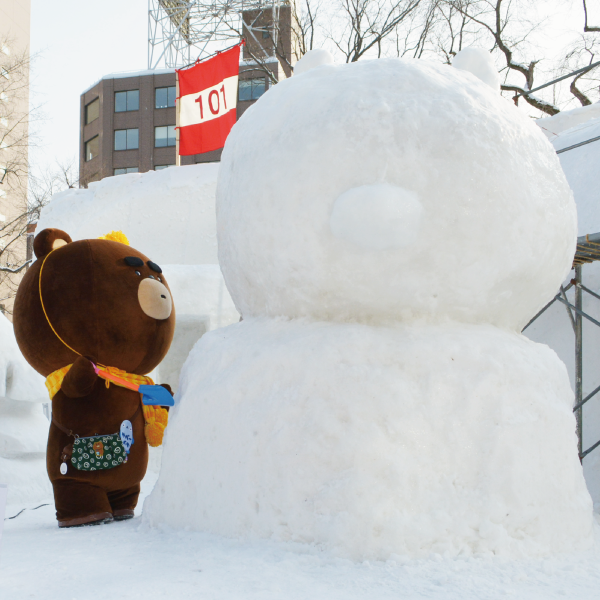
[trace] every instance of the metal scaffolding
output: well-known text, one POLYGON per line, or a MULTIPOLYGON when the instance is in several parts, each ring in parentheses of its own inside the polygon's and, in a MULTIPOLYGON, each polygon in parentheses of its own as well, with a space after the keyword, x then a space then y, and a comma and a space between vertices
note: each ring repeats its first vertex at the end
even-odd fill
POLYGON ((270 12, 270 22, 278 23, 280 6, 289 2, 284 0, 149 0, 148 19, 148 69, 183 67, 237 42, 243 35, 253 37, 259 45, 258 36, 262 37, 265 31, 273 41, 272 47, 277 47, 278 27, 268 29, 258 23, 264 23, 263 14, 270 12), (242 14, 248 11, 257 11, 249 14, 243 26, 242 14))
POLYGON ((600 439, 587 448, 583 449, 583 406, 600 392, 600 385, 583 397, 583 320, 600 328, 600 322, 583 311, 583 292, 600 301, 600 296, 582 283, 582 265, 600 260, 600 233, 578 237, 577 242, 577 248, 573 263, 573 269, 576 276, 565 286, 561 286, 559 292, 542 310, 538 312, 524 328, 523 332, 555 302, 565 305, 575 336, 574 352, 575 356, 575 400, 573 410, 576 418, 579 456, 580 460, 600 446, 600 439), (575 288, 575 294, 574 305, 569 301, 566 294, 571 288, 575 288))

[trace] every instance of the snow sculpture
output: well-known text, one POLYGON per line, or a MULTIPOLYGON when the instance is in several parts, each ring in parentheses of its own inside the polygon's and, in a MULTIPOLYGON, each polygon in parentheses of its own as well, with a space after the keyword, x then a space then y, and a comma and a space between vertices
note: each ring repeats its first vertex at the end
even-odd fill
POLYGON ((227 285, 244 321, 204 336, 190 354, 182 372, 179 401, 172 414, 159 481, 145 506, 146 521, 240 536, 253 535, 316 543, 353 558, 387 558, 392 553, 408 555, 494 553, 510 556, 543 554, 587 547, 592 541, 592 512, 577 455, 571 391, 564 366, 549 348, 529 341, 519 333, 524 324, 553 295, 570 268, 575 245, 576 215, 572 196, 552 148, 536 125, 496 92, 458 69, 426 62, 387 60, 319 66, 278 84, 245 113, 231 133, 223 154, 217 193, 219 257, 227 285), (194 447, 194 465, 185 459, 194 447))
POLYGON ((11 324, 4 316, 0 314, 0 484, 8 484, 8 502, 12 504, 36 502, 52 496, 52 491, 47 478, 45 455, 49 424, 48 419, 44 416, 41 404, 49 401, 43 378, 30 367, 22 356, 16 342, 11 324))

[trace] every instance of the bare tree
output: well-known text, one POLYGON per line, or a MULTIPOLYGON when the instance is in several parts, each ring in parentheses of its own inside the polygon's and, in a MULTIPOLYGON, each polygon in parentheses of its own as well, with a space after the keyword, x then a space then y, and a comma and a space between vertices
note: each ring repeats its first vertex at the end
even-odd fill
MULTIPOLYGON (((565 57, 556 72, 559 75, 572 72, 597 62, 600 55, 600 38, 586 34, 582 34, 567 50, 565 57)), ((583 106, 589 105, 598 100, 599 95, 598 90, 598 86, 600 82, 600 69, 594 66, 592 69, 578 74, 571 82, 569 87, 569 91, 579 102, 583 106)))
POLYGON ((306 53, 314 48, 315 40, 318 39, 318 26, 322 5, 321 0, 303 0, 301 4, 295 1, 292 5, 292 18, 295 34, 297 41, 297 52, 294 57, 297 61, 306 53))
POLYGON ((16 53, 11 52, 12 40, 5 38, 0 40, 0 176, 1 194, 3 198, 11 192, 22 190, 26 185, 28 169, 29 117, 29 71, 30 61, 28 52, 16 53))
MULTIPOLYGON (((69 162, 57 161, 55 165, 38 174, 30 173, 29 178, 28 196, 24 204, 20 205, 20 210, 13 213, 13 216, 0 224, 0 265, 0 282, 3 292, 0 302, 13 298, 16 293, 22 272, 26 270, 31 262, 30 258, 15 250, 19 246, 26 247, 28 236, 32 231, 32 227, 39 219, 41 210, 55 194, 66 189, 79 187, 77 163, 73 160, 69 162)), ((4 305, 3 313, 12 314, 11 307, 4 305)))
POLYGON ((0 39, 0 303, 4 306, 4 302, 13 297, 24 267, 26 230, 27 224, 27 196, 29 121, 29 71, 30 59, 27 51, 15 52, 13 40, 7 37, 0 39))
MULTIPOLYGON (((527 103, 545 113, 551 115, 557 114, 560 110, 557 106, 529 93, 534 87, 535 69, 541 59, 533 59, 523 63, 515 58, 516 53, 527 47, 529 36, 541 26, 541 22, 529 22, 519 11, 523 11, 523 3, 516 0, 446 0, 446 4, 455 11, 454 18, 465 19, 465 25, 475 26, 480 42, 486 42, 492 52, 497 51, 504 61, 504 82, 501 86, 501 90, 514 92, 517 96, 522 96, 527 103), (510 79, 516 73, 526 80, 520 85, 510 79)), ((464 26, 460 31, 464 33, 464 26)))
POLYGON ((333 28, 328 35, 329 39, 345 57, 346 62, 355 62, 362 58, 369 53, 374 53, 378 58, 384 55, 383 45, 385 41, 395 35, 401 24, 410 19, 411 15, 415 12, 423 0, 339 0, 339 5, 337 13, 338 17, 332 21, 333 28))

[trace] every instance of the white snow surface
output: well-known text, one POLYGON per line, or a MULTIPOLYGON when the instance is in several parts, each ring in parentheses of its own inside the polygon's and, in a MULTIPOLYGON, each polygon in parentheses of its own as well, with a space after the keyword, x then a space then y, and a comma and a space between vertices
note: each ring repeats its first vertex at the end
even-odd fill
POLYGON ((416 193, 388 184, 378 184, 355 187, 340 195, 334 203, 330 218, 330 228, 333 235, 366 249, 383 250, 390 248, 407 246, 416 243, 423 210, 416 193))
POLYGON ((219 165, 215 163, 172 168, 140 174, 136 173, 111 177, 90 184, 88 189, 71 189, 58 193, 42 211, 37 230, 53 227, 66 231, 74 240, 96 238, 113 230, 122 230, 128 238, 132 246, 144 253, 161 266, 165 264, 218 264, 217 255, 215 205, 215 188, 219 165))
POLYGON ((459 69, 469 72, 488 85, 495 91, 500 93, 500 81, 498 73, 490 54, 487 50, 477 47, 467 47, 458 52, 452 60, 452 66, 459 69))
POLYGON ((19 349, 15 339, 12 324, 0 313, 0 483, 8 485, 8 502, 34 502, 48 496, 50 486, 46 472, 45 453, 49 424, 48 419, 44 416, 41 403, 49 402, 47 389, 44 384, 44 378, 40 375, 26 362, 19 349))
POLYGON ((204 264, 200 265, 161 265, 169 285, 178 316, 183 315, 204 315, 208 321, 206 329, 210 330, 238 322, 239 315, 225 285, 219 266, 215 264, 204 264))
POLYGON ((571 393, 565 367, 546 346, 534 344, 524 337, 489 326, 469 325, 372 327, 360 324, 316 323, 302 320, 252 319, 206 334, 191 352, 180 376, 180 402, 172 411, 164 445, 162 468, 158 483, 144 507, 147 523, 238 536, 313 543, 348 558, 387 560, 393 553, 420 557, 435 553, 452 556, 486 553, 515 557, 585 549, 592 543, 592 507, 577 458, 571 393), (194 447, 193 469, 181 464, 194 447))
MULTIPOLYGON (((546 558, 511 560, 488 556, 451 558, 436 554, 420 560, 396 554, 386 561, 366 561, 358 563, 335 556, 312 545, 267 540, 241 541, 206 533, 150 529, 140 522, 140 502, 134 520, 97 527, 59 530, 56 525, 52 500, 48 498, 50 505, 24 512, 14 519, 5 521, 5 531, 0 546, 0 587, 3 599, 61 600, 66 597, 81 600, 108 600, 123 596, 148 599, 291 600, 494 600, 511 596, 520 600, 597 600, 600 583, 599 551, 594 551, 546 558), (98 552, 103 552, 100 569, 98 552)), ((40 504, 8 507, 7 517, 13 517, 23 508, 34 508, 40 504)), ((142 483, 142 499, 152 487, 155 478, 148 476, 142 483)), ((596 526, 598 544, 600 540, 600 527, 596 526)))
POLYGON ((0 315, 0 397, 25 402, 48 402, 48 393, 44 383, 44 378, 40 375, 26 362, 19 349, 14 335, 13 326, 4 315, 0 315))
MULTIPOLYGON (((490 323, 518 331, 550 299, 568 272, 575 247, 576 216, 573 198, 552 146, 538 127, 508 101, 465 71, 420 60, 383 59, 339 65, 324 65, 279 83, 245 113, 231 131, 223 153, 217 188, 219 260, 229 290, 242 316, 303 317, 328 320, 381 323, 424 318, 438 322, 448 319, 474 323, 490 323), (329 223, 339 198, 357 188, 382 184, 394 187, 399 195, 413 194, 422 207, 422 216, 415 225, 410 242, 377 249, 334 234, 329 223)), ((389 218, 389 204, 363 196, 363 213, 370 213, 368 228, 389 218)))

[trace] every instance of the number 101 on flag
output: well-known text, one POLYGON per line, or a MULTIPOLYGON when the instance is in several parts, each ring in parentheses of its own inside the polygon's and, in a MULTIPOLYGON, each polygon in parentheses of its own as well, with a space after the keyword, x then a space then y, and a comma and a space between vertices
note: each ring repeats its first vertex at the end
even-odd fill
POLYGON ((192 155, 222 148, 231 128, 236 121, 236 114, 240 44, 227 51, 220 53, 205 62, 199 63, 190 68, 177 71, 179 92, 177 102, 177 114, 179 137, 179 156, 192 155))
MULTIPOLYGON (((181 111, 186 113, 196 111, 197 123, 220 117, 233 107, 236 107, 236 99, 238 83, 238 76, 226 78, 219 87, 210 88, 201 92, 195 99, 196 107, 191 106, 190 95, 182 100, 181 111)), ((186 115, 186 122, 194 122, 194 114, 186 115)))

